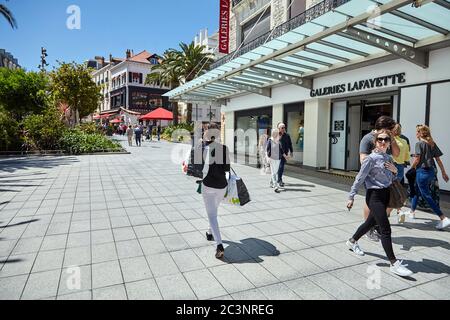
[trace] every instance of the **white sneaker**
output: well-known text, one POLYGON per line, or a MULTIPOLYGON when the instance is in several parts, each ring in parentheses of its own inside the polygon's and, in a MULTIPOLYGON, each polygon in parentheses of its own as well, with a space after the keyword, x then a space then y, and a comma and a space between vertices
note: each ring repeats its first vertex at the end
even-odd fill
POLYGON ((390 267, 390 271, 395 274, 402 277, 409 277, 413 275, 413 272, 405 267, 409 266, 407 264, 403 264, 403 261, 397 260, 395 264, 394 265, 390 267))
POLYGON ((275 188, 275 187, 272 181, 270 183, 270 188, 275 188))
POLYGON ((444 220, 439 221, 439 222, 436 227, 437 228, 435 229, 442 230, 450 226, 450 220, 449 218, 445 218, 444 220))
POLYGON ((351 241, 347 241, 346 245, 356 254, 360 256, 364 256, 365 254, 359 246, 359 244, 357 242, 353 243, 351 241))

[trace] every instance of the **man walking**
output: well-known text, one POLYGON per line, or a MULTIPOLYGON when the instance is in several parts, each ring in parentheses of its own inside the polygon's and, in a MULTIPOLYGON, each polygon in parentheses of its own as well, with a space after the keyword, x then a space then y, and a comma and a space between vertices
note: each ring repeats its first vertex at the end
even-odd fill
POLYGON ((279 133, 280 137, 280 141, 283 154, 282 153, 281 161, 278 172, 278 182, 280 187, 284 187, 285 185, 283 181, 284 168, 288 158, 293 156, 293 147, 291 138, 289 134, 287 134, 286 130, 286 126, 284 123, 280 123, 278 126, 279 133))
POLYGON ((158 124, 157 131, 158 141, 160 141, 161 130, 161 126, 162 125, 158 124))
POLYGON ((150 122, 148 125, 147 130, 147 140, 152 141, 152 135, 153 127, 153 123, 150 122))
POLYGON ((142 132, 142 128, 141 130, 140 126, 136 125, 134 132, 135 134, 136 146, 142 147, 141 146, 142 132))

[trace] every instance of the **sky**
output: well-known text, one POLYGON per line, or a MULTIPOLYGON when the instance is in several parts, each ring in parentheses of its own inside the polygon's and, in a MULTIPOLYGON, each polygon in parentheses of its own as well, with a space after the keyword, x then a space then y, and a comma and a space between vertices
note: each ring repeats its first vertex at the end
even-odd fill
POLYGON ((80 63, 98 56, 104 56, 107 60, 110 53, 115 57, 124 57, 127 49, 133 49, 135 54, 145 50, 154 53, 163 54, 167 48, 176 48, 180 42, 191 43, 200 30, 207 28, 210 34, 218 30, 219 18, 219 0, 52 0, 0 0, 0 3, 4 4, 13 12, 18 24, 18 29, 12 29, 4 18, 0 16, 0 48, 10 52, 18 59, 21 66, 30 71, 36 71, 40 62, 41 47, 45 47, 49 56, 47 61, 50 65, 48 71, 57 64, 57 60, 68 62, 75 61, 80 63), (74 22, 72 11, 67 13, 68 8, 72 5, 78 6, 80 10, 80 29, 68 29, 67 20, 74 22))

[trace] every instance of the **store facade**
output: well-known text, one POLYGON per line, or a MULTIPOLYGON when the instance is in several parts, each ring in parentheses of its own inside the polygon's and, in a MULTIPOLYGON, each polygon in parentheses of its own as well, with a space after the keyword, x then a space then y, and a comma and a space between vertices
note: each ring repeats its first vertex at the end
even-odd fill
MULTIPOLYGON (((417 123, 430 125, 434 137, 444 153, 442 159, 446 168, 450 171, 450 144, 446 145, 450 132, 450 35, 450 6, 440 1, 436 2, 431 1, 422 6, 412 7, 409 0, 380 0, 375 14, 371 14, 365 9, 375 2, 368 0, 324 1, 309 9, 301 16, 275 30, 259 48, 233 53, 234 60, 227 60, 205 75, 169 93, 170 99, 187 99, 199 93, 204 97, 209 95, 217 101, 222 101, 222 111, 226 120, 225 143, 238 154, 246 150, 257 150, 258 133, 251 140, 252 131, 246 133, 249 129, 258 131, 257 110, 264 109, 267 114, 271 112, 271 127, 275 129, 280 122, 285 123, 294 145, 294 158, 291 163, 316 170, 359 171, 359 143, 363 135, 372 130, 379 116, 389 115, 402 124, 404 134, 415 144, 415 130, 417 123), (380 26, 376 28, 366 28, 368 21, 377 20, 380 26), (378 20, 372 17, 379 15, 378 20)), ((441 187, 445 190, 450 190, 450 186, 440 179, 441 187)))

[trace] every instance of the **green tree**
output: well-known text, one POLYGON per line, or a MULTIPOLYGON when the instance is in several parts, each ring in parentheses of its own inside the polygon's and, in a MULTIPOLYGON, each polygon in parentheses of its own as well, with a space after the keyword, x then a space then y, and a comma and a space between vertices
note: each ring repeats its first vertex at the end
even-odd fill
MULTIPOLYGON (((205 51, 205 46, 196 46, 193 41, 189 45, 184 43, 180 43, 181 50, 177 52, 177 64, 182 74, 182 77, 185 82, 191 81, 197 77, 208 71, 210 67, 213 62, 213 55, 205 51)), ((192 123, 192 104, 188 102, 187 107, 187 123, 192 123)))
POLYGON ((21 121, 23 117, 29 114, 42 112, 48 104, 48 96, 49 83, 48 78, 44 73, 26 72, 21 69, 10 70, 5 68, 0 68, 0 103, 17 121, 21 121))
MULTIPOLYGON (((0 15, 4 17, 6 19, 13 29, 17 28, 18 26, 16 21, 12 13, 5 5, 1 4, 0 5, 0 15)), ((5 0, 7 1, 9 0, 5 0)))
POLYGON ((0 105, 0 151, 19 150, 20 146, 20 137, 18 134, 18 124, 8 111, 7 111, 2 107, 0 105))
POLYGON ((60 63, 59 68, 50 73, 51 83, 51 90, 57 103, 66 104, 69 106, 71 113, 71 125, 72 127, 78 124, 81 118, 85 117, 94 112, 97 108, 101 98, 101 87, 94 82, 91 75, 92 70, 85 65, 73 62, 71 63, 60 63))
MULTIPOLYGON (((171 50, 165 51, 165 53, 161 63, 153 66, 151 71, 152 72, 148 74, 145 83, 151 85, 157 85, 161 87, 168 87, 172 90, 180 86, 181 82, 182 71, 180 67, 177 62, 178 56, 178 52, 171 50)), ((172 102, 173 108, 174 124, 177 125, 179 112, 178 107, 178 102, 172 102)))

